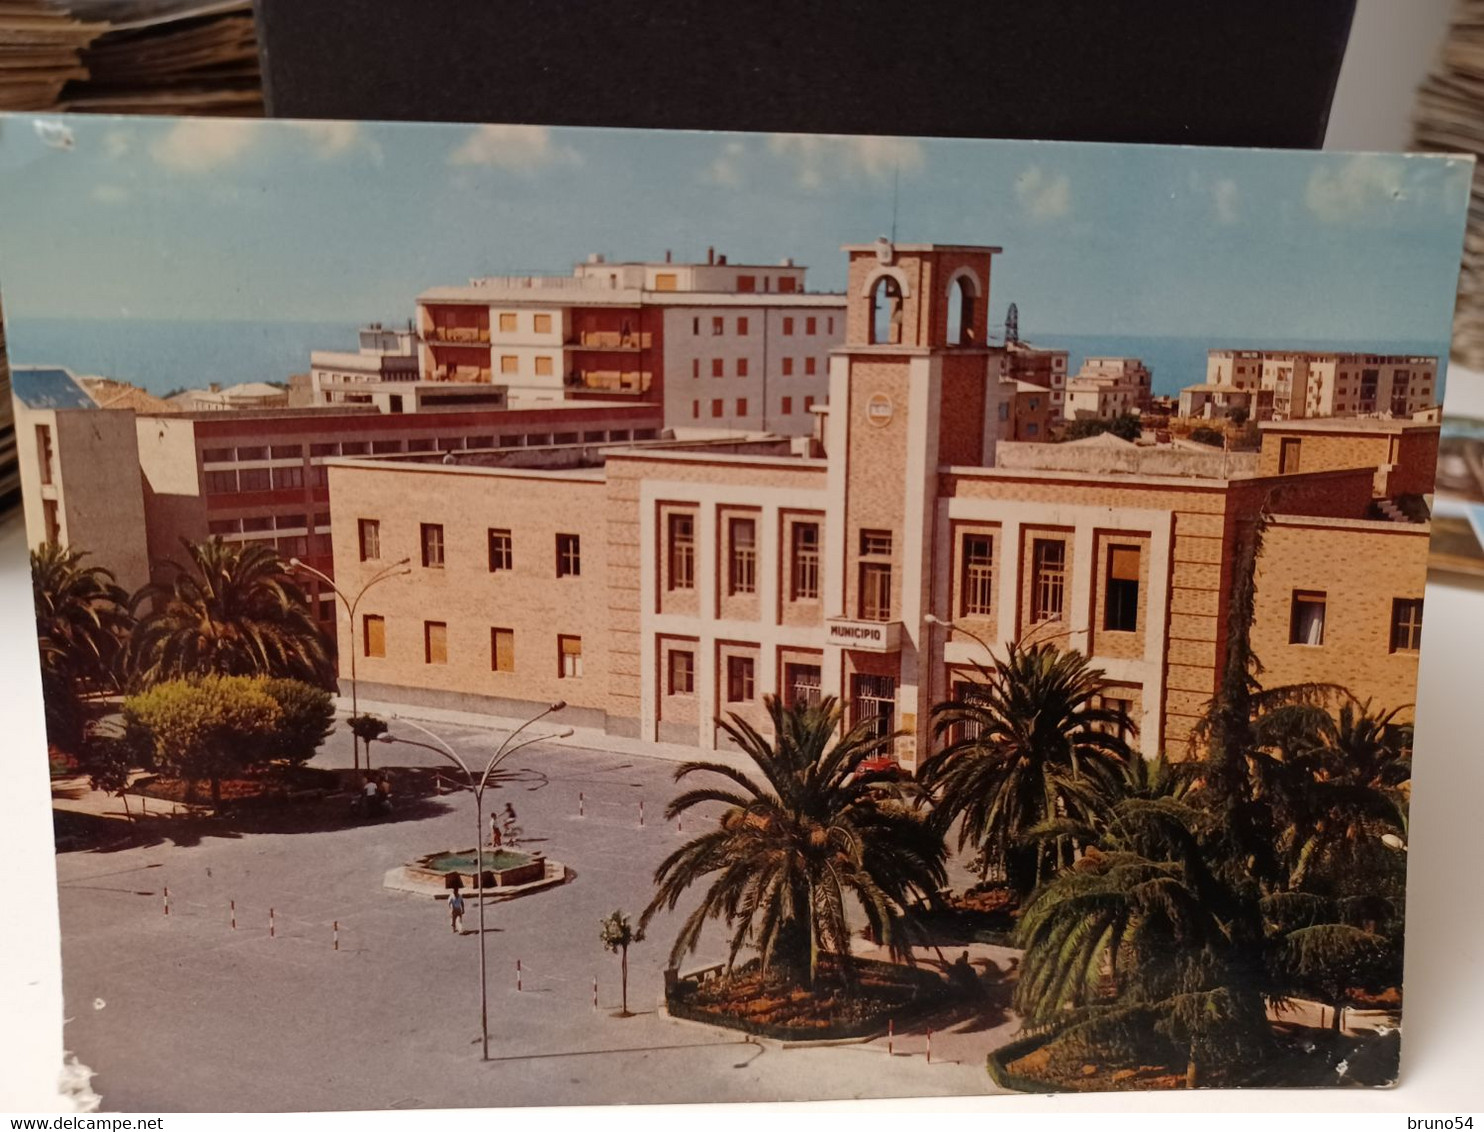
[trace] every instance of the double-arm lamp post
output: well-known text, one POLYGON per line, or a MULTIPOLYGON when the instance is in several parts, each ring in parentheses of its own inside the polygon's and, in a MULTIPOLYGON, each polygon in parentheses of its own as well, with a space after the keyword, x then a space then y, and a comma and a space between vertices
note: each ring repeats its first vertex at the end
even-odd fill
MULTIPOLYGON (((291 569, 309 574, 320 580, 334 592, 346 608, 349 624, 350 677, 352 705, 352 720, 359 717, 358 707, 356 665, 357 651, 355 639, 356 627, 356 609, 367 591, 381 581, 411 573, 409 559, 405 557, 383 568, 364 583, 352 598, 339 588, 329 576, 296 557, 289 561, 291 569)), ((360 739, 353 729, 353 768, 359 771, 360 739)), ((370 749, 368 744, 366 751, 366 769, 370 771, 370 749)))
POLYGON ((517 735, 539 720, 566 707, 565 701, 557 701, 509 733, 491 757, 482 774, 477 777, 467 764, 446 741, 427 728, 411 720, 403 719, 398 721, 426 734, 434 743, 428 743, 397 737, 385 732, 379 738, 381 742, 408 745, 431 751, 449 760, 461 770, 475 799, 476 829, 474 852, 476 895, 479 907, 479 961, 481 1017, 482 1060, 488 1060, 487 966, 486 962, 483 851, 483 812, 482 801, 485 789, 493 782, 535 782, 529 789, 538 789, 546 784, 545 775, 529 770, 499 771, 500 764, 518 749, 539 741, 570 736, 571 728, 549 735, 534 736, 517 743, 513 742, 517 735))

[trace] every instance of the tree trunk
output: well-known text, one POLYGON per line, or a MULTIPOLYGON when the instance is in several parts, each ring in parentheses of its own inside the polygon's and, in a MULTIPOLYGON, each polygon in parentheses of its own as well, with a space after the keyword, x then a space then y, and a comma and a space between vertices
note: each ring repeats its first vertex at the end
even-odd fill
POLYGON ((127 819, 131 822, 134 820, 128 804, 126 789, 120 790, 119 795, 124 807, 127 819))
POLYGON ((1343 1007, 1338 1001, 1332 1005, 1333 1015, 1330 1027, 1331 1032, 1338 1037, 1340 1035, 1342 1027, 1343 1007))
POLYGON ((627 976, 628 972, 627 953, 627 945, 621 948, 621 1005, 622 1013, 626 1016, 628 1015, 627 1000, 627 976))
POLYGON ((1185 1087, 1188 1089, 1195 1089, 1198 1085, 1198 1066, 1193 1056, 1188 1061, 1185 1076, 1185 1087))

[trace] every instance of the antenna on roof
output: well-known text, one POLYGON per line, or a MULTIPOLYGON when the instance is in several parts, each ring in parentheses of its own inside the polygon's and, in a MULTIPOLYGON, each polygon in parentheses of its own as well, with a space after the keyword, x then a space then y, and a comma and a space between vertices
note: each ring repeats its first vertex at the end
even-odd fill
POLYGON ((891 244, 895 245, 897 238, 897 224, 899 197, 900 164, 898 163, 894 170, 891 231, 891 244))

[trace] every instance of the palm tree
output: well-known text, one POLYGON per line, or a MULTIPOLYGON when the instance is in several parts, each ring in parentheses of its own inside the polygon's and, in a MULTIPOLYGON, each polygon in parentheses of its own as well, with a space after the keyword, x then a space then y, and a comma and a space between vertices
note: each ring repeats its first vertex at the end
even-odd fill
POLYGON ((52 742, 76 754, 83 730, 82 698, 90 693, 117 689, 117 662, 123 638, 130 626, 126 595, 107 568, 82 564, 88 553, 48 543, 30 553, 33 594, 49 736, 52 742))
POLYGON ((264 675, 299 679, 324 687, 332 686, 333 674, 327 639, 308 611, 306 599, 274 550, 260 545, 232 545, 216 537, 206 542, 182 541, 190 557, 190 568, 172 562, 176 575, 169 584, 150 584, 134 596, 135 607, 150 602, 153 608, 138 621, 130 646, 132 672, 137 683, 146 686, 162 680, 207 675, 264 675))
POLYGON ((910 902, 936 892, 946 880, 944 841, 922 813, 908 805, 884 772, 862 770, 862 763, 885 750, 894 737, 878 735, 868 720, 838 737, 842 712, 834 697, 785 708, 774 696, 763 700, 775 734, 771 741, 735 713, 719 724, 756 766, 762 779, 713 761, 686 762, 676 772, 676 781, 703 773, 724 781, 690 789, 670 801, 666 816, 675 817, 704 804, 719 803, 726 807, 714 829, 695 837, 669 855, 655 871, 656 894, 640 919, 641 932, 661 909, 673 911, 686 890, 704 881, 709 884, 699 905, 684 921, 670 954, 672 966, 694 948, 707 921, 722 918, 731 932, 728 966, 747 945, 758 951, 764 972, 775 968, 814 987, 824 952, 832 952, 847 978, 850 972, 848 900, 855 898, 876 938, 892 948, 901 947, 910 902))
POLYGON ((1105 675, 1077 651, 1058 651, 1052 644, 1010 644, 1005 658, 978 670, 979 680, 969 692, 934 708, 936 738, 950 740, 919 769, 919 780, 936 798, 935 818, 944 830, 960 818, 959 849, 971 844, 980 852, 982 874, 1001 867, 1012 890, 1023 899, 1058 864, 1070 863, 1076 839, 1065 837, 1029 843, 1029 832, 1055 820, 1087 824, 1118 795, 1118 781, 1132 754, 1121 734, 1133 725, 1121 710, 1097 706, 1105 675))

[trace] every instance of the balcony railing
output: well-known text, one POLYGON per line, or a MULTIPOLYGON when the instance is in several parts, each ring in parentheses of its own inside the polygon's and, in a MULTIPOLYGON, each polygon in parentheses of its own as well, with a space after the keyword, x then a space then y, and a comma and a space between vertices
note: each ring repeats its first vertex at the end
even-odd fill
POLYGON ((484 345, 490 342, 490 332, 488 327, 481 328, 434 326, 425 331, 423 340, 435 344, 462 345, 484 345))
POLYGON ((614 351, 636 351, 651 348, 651 335, 647 333, 595 332, 582 332, 570 336, 563 344, 569 348, 614 351))

